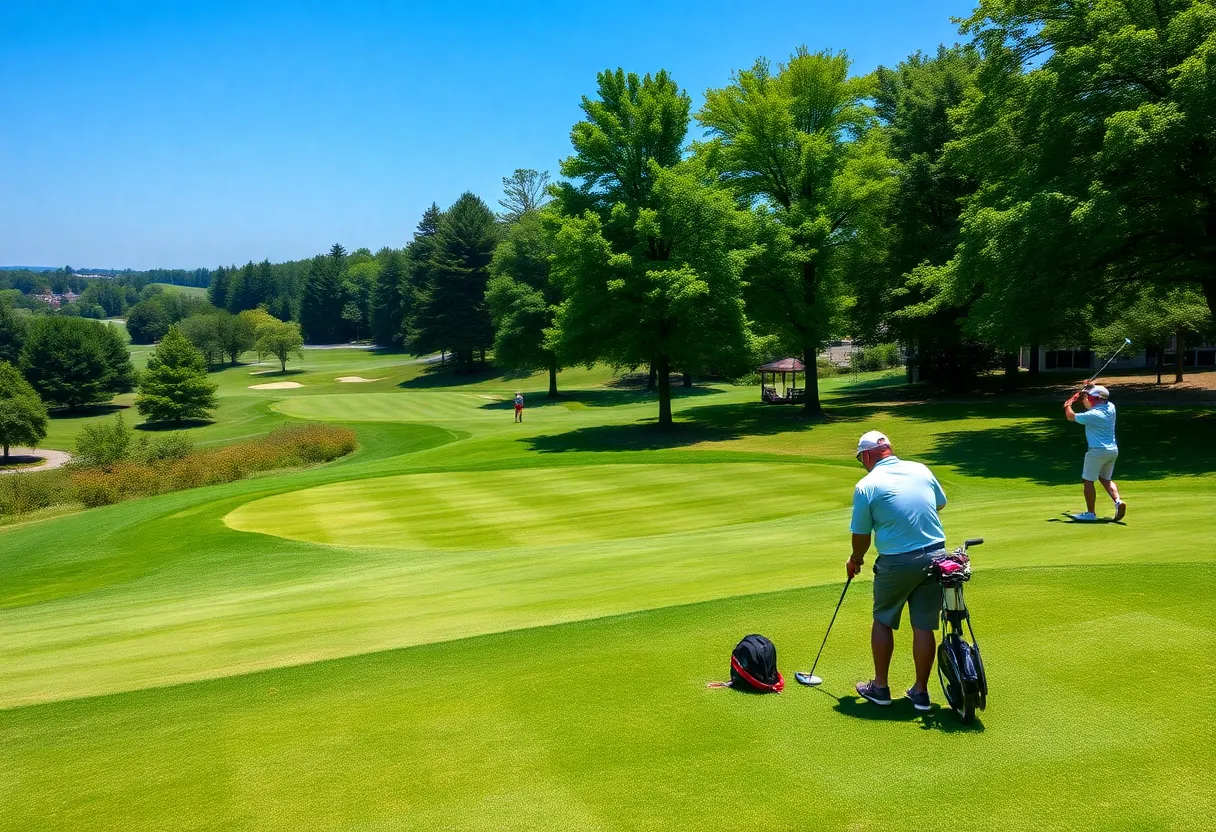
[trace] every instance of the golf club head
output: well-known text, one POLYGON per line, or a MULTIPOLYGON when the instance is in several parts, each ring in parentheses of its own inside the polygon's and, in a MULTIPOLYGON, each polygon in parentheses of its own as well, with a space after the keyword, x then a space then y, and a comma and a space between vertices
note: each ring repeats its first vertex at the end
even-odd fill
POLYGON ((821 685, 823 681, 821 677, 804 672, 795 672, 795 678, 798 683, 807 686, 816 686, 821 685))

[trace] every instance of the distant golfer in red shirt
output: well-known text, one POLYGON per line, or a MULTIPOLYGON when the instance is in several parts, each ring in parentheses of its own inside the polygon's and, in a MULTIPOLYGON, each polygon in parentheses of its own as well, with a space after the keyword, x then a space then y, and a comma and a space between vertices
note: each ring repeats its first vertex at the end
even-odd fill
POLYGON ((514 404, 515 422, 519 423, 522 422, 522 416, 524 404, 524 399, 522 393, 518 392, 515 395, 514 404))

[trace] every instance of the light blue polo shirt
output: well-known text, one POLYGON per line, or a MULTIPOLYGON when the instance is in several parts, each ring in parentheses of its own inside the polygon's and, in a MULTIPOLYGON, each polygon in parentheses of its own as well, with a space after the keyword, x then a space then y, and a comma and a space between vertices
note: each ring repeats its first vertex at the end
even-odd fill
POLYGON ((947 502, 941 486, 925 465, 891 456, 879 461, 869 473, 857 483, 854 493, 851 531, 855 534, 869 534, 873 530, 875 546, 880 555, 900 554, 944 542, 945 536, 937 510, 947 502))
POLYGON ((1118 448, 1115 437, 1116 413, 1116 408, 1110 401, 1106 401, 1083 412, 1075 414, 1075 421, 1085 427, 1087 443, 1090 449, 1101 449, 1118 452, 1118 448))

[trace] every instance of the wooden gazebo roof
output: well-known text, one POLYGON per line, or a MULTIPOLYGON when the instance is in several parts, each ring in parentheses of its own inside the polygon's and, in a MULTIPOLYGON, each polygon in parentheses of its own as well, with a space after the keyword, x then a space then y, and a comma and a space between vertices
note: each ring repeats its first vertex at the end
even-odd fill
POLYGON ((802 362, 794 358, 784 358, 764 365, 758 368, 758 372, 765 373, 774 373, 805 372, 805 366, 802 362))

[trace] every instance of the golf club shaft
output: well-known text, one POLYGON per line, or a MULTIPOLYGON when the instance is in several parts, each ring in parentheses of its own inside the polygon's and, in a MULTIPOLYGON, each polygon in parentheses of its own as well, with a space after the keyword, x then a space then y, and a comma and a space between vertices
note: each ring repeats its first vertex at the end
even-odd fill
POLYGON ((1107 361, 1098 372, 1093 375, 1087 380, 1083 386, 1083 389, 1089 386, 1091 382, 1102 374, 1105 370, 1115 359, 1130 342, 1126 338, 1125 341, 1107 361))
POLYGON ((850 576, 847 580, 828 628, 820 647, 810 673, 813 677, 819 659, 823 650, 846 593, 852 580, 850 576))

